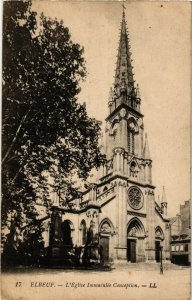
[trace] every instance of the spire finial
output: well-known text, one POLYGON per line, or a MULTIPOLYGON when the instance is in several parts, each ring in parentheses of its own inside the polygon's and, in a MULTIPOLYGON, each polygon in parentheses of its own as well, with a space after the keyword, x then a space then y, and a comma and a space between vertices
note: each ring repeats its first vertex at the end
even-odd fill
POLYGON ((109 96, 109 101, 113 101, 113 91, 112 87, 110 87, 109 96))
POLYGON ((122 5, 121 3, 123 10, 123 17, 125 14, 125 10, 126 8, 124 2, 126 1, 123 1, 122 5))
POLYGON ((161 203, 162 202, 163 203, 167 203, 167 200, 165 190, 165 186, 163 186, 162 197, 161 203))

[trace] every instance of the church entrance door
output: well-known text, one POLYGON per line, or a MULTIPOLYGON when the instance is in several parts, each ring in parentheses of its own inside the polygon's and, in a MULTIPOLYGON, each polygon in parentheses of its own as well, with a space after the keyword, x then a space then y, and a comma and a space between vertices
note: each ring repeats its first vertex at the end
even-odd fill
POLYGON ((133 263, 137 262, 136 261, 136 241, 138 240, 134 239, 128 239, 127 242, 127 260, 133 263))
POLYGON ((155 241, 155 256, 156 262, 160 262, 160 241, 155 241))
POLYGON ((65 220, 62 225, 63 242, 63 246, 64 245, 68 247, 71 248, 73 244, 71 234, 71 228, 69 220, 65 220))
POLYGON ((101 260, 107 261, 109 258, 109 237, 107 236, 101 236, 100 241, 100 250, 101 260))

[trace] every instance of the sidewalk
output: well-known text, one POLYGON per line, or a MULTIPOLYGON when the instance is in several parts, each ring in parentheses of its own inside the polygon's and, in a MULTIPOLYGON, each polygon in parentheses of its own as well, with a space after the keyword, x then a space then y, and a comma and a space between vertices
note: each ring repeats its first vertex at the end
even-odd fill
MULTIPOLYGON (((113 267, 114 268, 117 270, 125 269, 129 270, 142 271, 140 270, 147 271, 155 271, 160 270, 160 263, 152 262, 147 262, 133 263, 129 263, 125 261, 118 261, 118 260, 114 262, 113 267)), ((190 269, 190 266, 182 266, 174 264, 170 262, 163 262, 163 270, 175 270, 190 269)))

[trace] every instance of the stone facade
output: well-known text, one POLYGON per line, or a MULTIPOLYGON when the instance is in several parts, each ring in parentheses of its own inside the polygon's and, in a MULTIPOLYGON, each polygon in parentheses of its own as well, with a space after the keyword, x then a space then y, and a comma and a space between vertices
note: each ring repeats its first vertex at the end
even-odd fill
POLYGON ((90 184, 88 189, 84 191, 81 199, 77 199, 63 206, 56 202, 52 209, 52 215, 51 226, 47 233, 50 237, 50 245, 58 245, 62 244, 71 245, 85 245, 88 231, 91 227, 93 232, 98 238, 99 245, 103 247, 104 254, 105 258, 121 259, 133 262, 147 262, 159 261, 160 250, 160 246, 163 246, 163 259, 170 260, 170 255, 169 242, 170 236, 169 221, 166 217, 167 203, 164 191, 160 205, 155 200, 155 187, 152 183, 152 163, 146 134, 144 137, 144 128, 143 115, 140 107, 141 103, 141 99, 138 86, 135 87, 135 82, 133 78, 130 49, 125 18, 125 13, 123 12, 121 27, 121 31, 114 85, 111 89, 108 103, 109 113, 106 119, 105 140, 103 150, 106 155, 106 160, 97 172, 97 178, 94 183, 90 184))

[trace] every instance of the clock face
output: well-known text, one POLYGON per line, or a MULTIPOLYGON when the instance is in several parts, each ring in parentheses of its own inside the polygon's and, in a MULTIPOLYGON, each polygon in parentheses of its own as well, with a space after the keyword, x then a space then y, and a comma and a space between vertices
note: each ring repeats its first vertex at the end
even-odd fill
POLYGON ((130 206, 134 209, 141 209, 143 205, 143 195, 141 191, 138 187, 131 187, 128 192, 128 201, 130 206))

